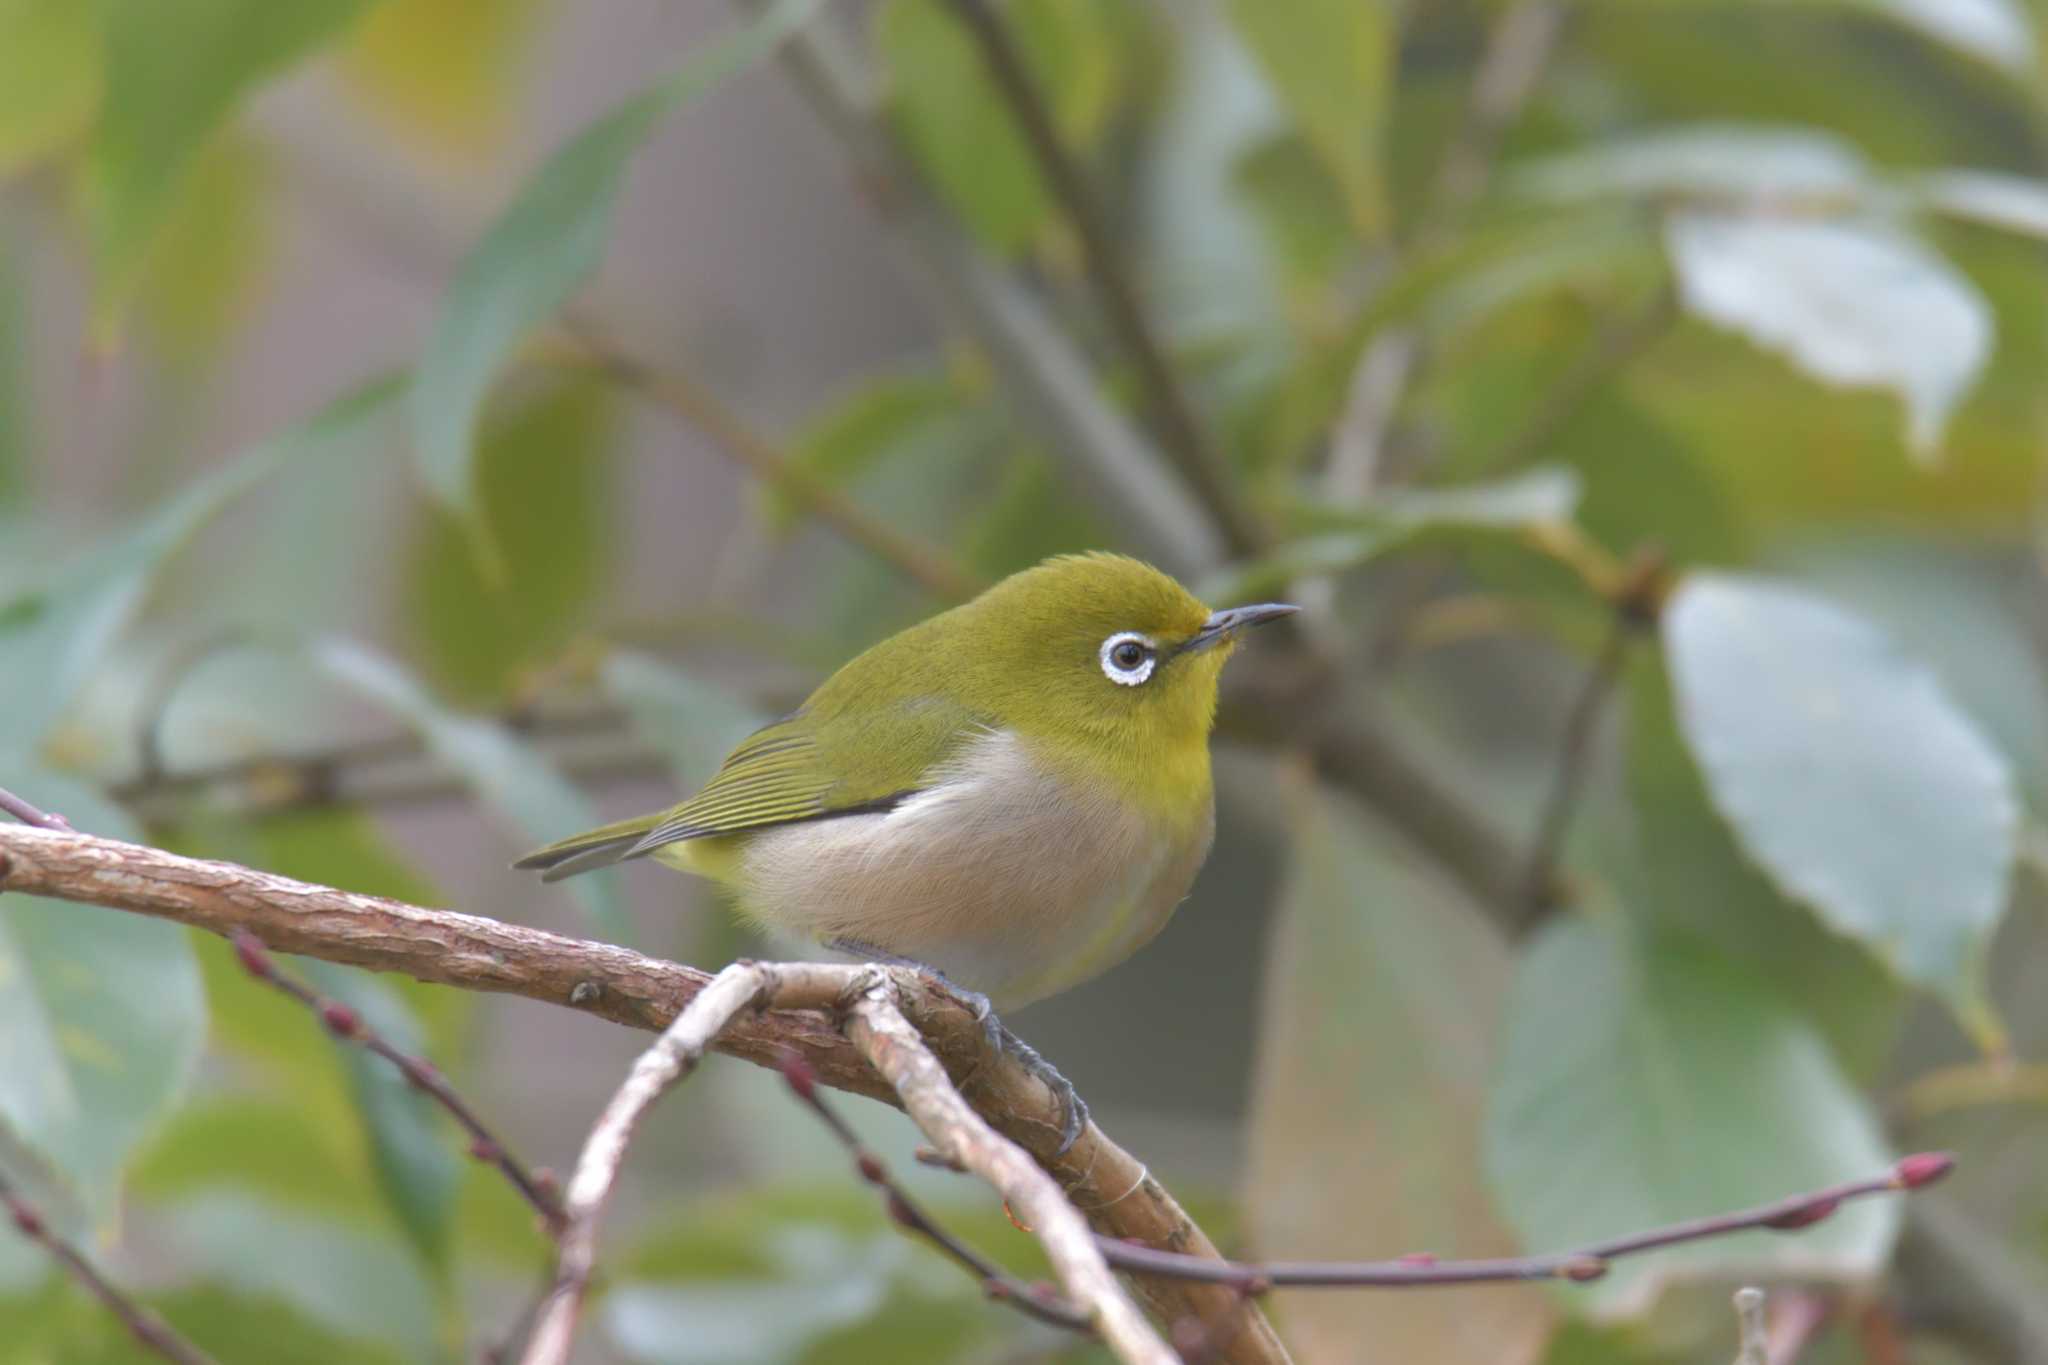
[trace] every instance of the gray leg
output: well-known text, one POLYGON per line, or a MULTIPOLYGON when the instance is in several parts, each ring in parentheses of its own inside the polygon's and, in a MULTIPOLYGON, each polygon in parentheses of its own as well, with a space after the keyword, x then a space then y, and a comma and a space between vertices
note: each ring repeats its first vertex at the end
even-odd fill
POLYGON ((910 968, 932 979, 972 1010, 993 1050, 1010 1056, 1051 1089, 1062 1109, 1061 1145, 1055 1155, 1063 1155, 1071 1148, 1088 1122, 1089 1109, 1072 1084, 1049 1062, 1002 1023, 987 995, 959 986, 931 965, 849 939, 837 939, 826 944, 828 948, 879 964, 910 968))

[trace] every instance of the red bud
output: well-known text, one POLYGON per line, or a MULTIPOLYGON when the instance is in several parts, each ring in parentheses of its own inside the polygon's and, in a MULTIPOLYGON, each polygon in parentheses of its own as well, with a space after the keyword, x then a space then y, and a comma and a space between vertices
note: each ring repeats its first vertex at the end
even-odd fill
POLYGON ((320 1005, 320 1015, 327 1028, 338 1037, 353 1038, 358 1035, 362 1027, 360 1018, 352 1008, 338 1002, 326 1001, 320 1005))
POLYGON ((22 1204, 13 1204, 10 1211, 16 1228, 24 1235, 33 1238, 42 1237, 45 1226, 41 1217, 34 1209, 22 1204))
POLYGON ((1895 1167, 1893 1177, 1895 1184, 1904 1189, 1917 1189, 1942 1179, 1955 1167, 1956 1159, 1952 1152, 1921 1152, 1902 1158, 1895 1167))
POLYGON ((999 1278, 991 1277, 983 1280, 983 1289, 986 1297, 992 1300, 1007 1300, 1012 1296, 1011 1284, 999 1278))
POLYGON ((887 1179, 886 1169, 880 1159, 868 1152, 861 1152, 858 1157, 856 1165, 861 1176, 869 1183, 879 1185, 886 1183, 887 1179))
POLYGON ((906 1229, 917 1230, 924 1225, 917 1212, 898 1194, 891 1190, 888 1195, 886 1203, 887 1211, 892 1220, 906 1229))
POLYGON ((780 1061, 781 1071, 788 1086, 799 1099, 809 1102, 814 1101, 816 1086, 815 1073, 806 1059, 793 1049, 784 1049, 780 1061))
POLYGON ((260 979, 269 979, 273 973, 272 965, 267 949, 254 934, 246 930, 238 930, 232 937, 234 950, 242 966, 249 974, 260 979))
POLYGON ((1839 1207, 1840 1199, 1836 1197, 1823 1197, 1811 1201, 1782 1215, 1765 1221, 1762 1226, 1775 1230, 1786 1231, 1802 1229, 1817 1223, 1832 1215, 1839 1207))
POLYGON ((486 1162, 497 1162, 503 1155, 503 1151, 497 1144, 486 1138, 476 1138, 470 1146, 470 1155, 476 1160, 486 1162))
POLYGON ((1565 1263, 1560 1269, 1564 1277, 1575 1282, 1585 1282, 1601 1278, 1608 1272, 1608 1265, 1602 1258, 1590 1256, 1582 1256, 1565 1263))
POLYGON ((1437 1264, 1438 1258, 1434 1253, 1424 1252, 1416 1252, 1404 1255, 1398 1258, 1398 1264, 1406 1266, 1425 1267, 1437 1264))

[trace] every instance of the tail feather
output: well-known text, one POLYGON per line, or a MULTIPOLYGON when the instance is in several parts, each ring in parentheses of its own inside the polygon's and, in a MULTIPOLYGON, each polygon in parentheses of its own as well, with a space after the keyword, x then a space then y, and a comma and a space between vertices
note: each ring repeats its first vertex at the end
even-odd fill
POLYGON ((629 858, 643 856, 652 850, 636 848, 645 834, 657 823, 659 816, 642 816, 609 825, 567 838, 523 856, 513 864, 516 869, 541 870, 543 882, 551 883, 585 872, 612 865, 629 858))

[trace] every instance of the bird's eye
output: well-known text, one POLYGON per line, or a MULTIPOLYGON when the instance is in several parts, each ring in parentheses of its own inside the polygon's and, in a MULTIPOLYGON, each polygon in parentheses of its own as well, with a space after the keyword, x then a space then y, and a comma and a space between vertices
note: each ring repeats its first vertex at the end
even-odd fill
POLYGON ((1099 657, 1103 672, 1110 680, 1124 686, 1136 686, 1148 680, 1156 664, 1156 649, 1149 637, 1135 632, 1123 632, 1107 638, 1101 646, 1099 657))

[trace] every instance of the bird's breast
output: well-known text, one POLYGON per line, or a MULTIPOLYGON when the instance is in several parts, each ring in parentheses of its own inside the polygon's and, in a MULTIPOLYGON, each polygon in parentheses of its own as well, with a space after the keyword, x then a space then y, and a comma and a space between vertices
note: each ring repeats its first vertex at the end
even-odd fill
POLYGON ((1206 776, 1174 806, 1142 808, 1108 787, 1060 774, 1010 730, 980 734, 930 777, 928 787, 887 813, 848 816, 767 829, 747 840, 732 880, 742 911, 765 925, 823 941, 852 940, 933 966, 962 986, 985 992, 1002 1009, 1025 1004, 1076 984, 1123 960, 1157 933, 1190 886, 1213 834, 1213 803, 1206 776))

